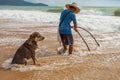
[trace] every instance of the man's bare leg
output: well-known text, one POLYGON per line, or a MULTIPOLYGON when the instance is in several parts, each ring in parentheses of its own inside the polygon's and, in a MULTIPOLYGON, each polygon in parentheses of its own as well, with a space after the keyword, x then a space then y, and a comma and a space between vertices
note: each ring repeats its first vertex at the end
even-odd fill
POLYGON ((67 45, 66 45, 63 43, 62 42, 63 48, 63 53, 65 53, 67 49, 67 45))
POLYGON ((73 45, 69 45, 69 55, 72 54, 73 49, 73 45))

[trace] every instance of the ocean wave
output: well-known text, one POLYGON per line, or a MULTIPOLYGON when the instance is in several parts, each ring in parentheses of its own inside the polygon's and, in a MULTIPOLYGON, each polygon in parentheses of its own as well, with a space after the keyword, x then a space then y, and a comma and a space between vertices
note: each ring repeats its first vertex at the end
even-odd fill
MULTIPOLYGON (((105 16, 104 13, 103 13, 99 11, 89 10, 90 11, 86 10, 88 11, 82 10, 80 14, 77 14, 77 19, 79 26, 87 28, 89 28, 102 31, 119 31, 120 23, 120 17, 112 16, 105 16)), ((18 20, 22 22, 27 22, 25 23, 29 22, 34 24, 33 25, 38 23, 45 24, 54 24, 58 25, 59 23, 60 13, 47 12, 41 11, 32 11, 16 10, 0 10, 0 15, 1 19, 13 19, 18 20)))
POLYGON ((98 10, 89 9, 91 10, 83 10, 79 13, 82 15, 107 15, 103 12, 98 10))

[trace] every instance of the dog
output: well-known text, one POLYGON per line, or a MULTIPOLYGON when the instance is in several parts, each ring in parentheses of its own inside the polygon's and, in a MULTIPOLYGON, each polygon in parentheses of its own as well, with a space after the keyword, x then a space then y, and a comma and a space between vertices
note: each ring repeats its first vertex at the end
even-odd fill
POLYGON ((35 66, 37 60, 35 56, 35 51, 37 48, 38 47, 37 42, 40 41, 44 40, 44 37, 39 34, 41 33, 35 32, 33 33, 32 33, 28 39, 28 40, 25 41, 18 49, 15 54, 11 63, 12 64, 22 64, 27 65, 27 60, 31 58, 32 58, 32 59, 34 63, 35 66))

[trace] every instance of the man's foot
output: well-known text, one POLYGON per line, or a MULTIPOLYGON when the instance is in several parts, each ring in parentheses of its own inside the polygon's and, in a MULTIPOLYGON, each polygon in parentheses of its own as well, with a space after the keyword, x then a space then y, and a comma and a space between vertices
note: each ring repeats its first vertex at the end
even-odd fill
POLYGON ((60 55, 66 52, 67 50, 62 48, 60 49, 58 49, 58 54, 60 54, 60 55))
POLYGON ((72 55, 72 53, 69 53, 69 55, 72 55))
POLYGON ((67 50, 68 49, 63 49, 63 53, 65 53, 67 50))

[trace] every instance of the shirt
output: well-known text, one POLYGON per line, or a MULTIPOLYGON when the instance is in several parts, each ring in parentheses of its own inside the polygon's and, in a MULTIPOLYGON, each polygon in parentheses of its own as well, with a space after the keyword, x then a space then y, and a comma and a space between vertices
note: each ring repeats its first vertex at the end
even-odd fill
POLYGON ((60 21, 61 25, 59 26, 59 30, 60 34, 72 34, 70 23, 73 21, 74 24, 78 22, 76 22, 76 17, 73 11, 69 10, 65 10, 63 11, 62 12, 60 17, 60 21), (67 13, 67 17, 66 15, 67 13), (65 18, 65 16, 66 16, 66 17, 65 18), (63 19, 64 19, 64 20, 63 21, 63 19), (62 22, 62 23, 61 24, 61 22, 62 22))

